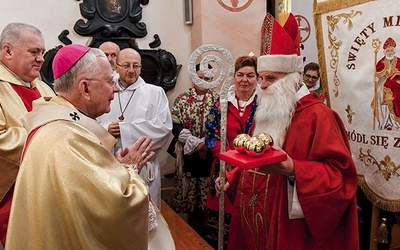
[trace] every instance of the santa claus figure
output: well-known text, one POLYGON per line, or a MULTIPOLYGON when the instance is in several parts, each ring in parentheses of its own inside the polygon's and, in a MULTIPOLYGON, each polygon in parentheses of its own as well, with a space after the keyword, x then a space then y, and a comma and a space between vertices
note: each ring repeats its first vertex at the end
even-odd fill
POLYGON ((291 13, 281 26, 271 15, 267 14, 263 24, 264 35, 262 41, 261 55, 258 59, 258 71, 261 81, 253 135, 263 132, 271 135, 274 141, 274 149, 287 153, 287 159, 279 163, 249 170, 241 170, 237 168, 227 174, 227 183, 224 188, 234 199, 234 211, 232 216, 228 249, 358 249, 358 231, 356 203, 357 176, 344 126, 337 113, 324 104, 314 92, 310 92, 302 81, 301 75, 303 64, 299 48, 299 31, 296 19, 291 13))

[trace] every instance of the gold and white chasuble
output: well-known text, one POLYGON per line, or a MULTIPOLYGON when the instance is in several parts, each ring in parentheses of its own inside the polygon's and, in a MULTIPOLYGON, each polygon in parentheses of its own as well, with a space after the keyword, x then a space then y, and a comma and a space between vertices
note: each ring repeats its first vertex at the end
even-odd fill
POLYGON ((49 101, 39 100, 34 102, 34 110, 23 118, 28 133, 39 127, 26 148, 16 184, 6 245, 7 249, 148 249, 148 239, 156 237, 148 232, 148 219, 149 201, 147 189, 140 177, 133 171, 129 171, 109 152, 116 141, 106 130, 93 119, 86 117, 62 97, 55 97, 49 101))

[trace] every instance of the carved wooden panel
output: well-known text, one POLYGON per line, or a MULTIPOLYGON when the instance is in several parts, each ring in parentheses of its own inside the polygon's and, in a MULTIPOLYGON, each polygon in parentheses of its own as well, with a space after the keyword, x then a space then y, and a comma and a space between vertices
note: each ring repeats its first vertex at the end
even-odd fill
POLYGON ((74 30, 79 34, 83 36, 87 36, 107 38, 122 37, 126 37, 141 38, 147 35, 146 25, 140 21, 142 18, 142 9, 141 5, 147 5, 150 0, 85 0, 79 4, 81 15, 88 20, 79 19, 74 26, 74 30))
MULTIPOLYGON (((91 37, 89 47, 99 47, 102 42, 111 41, 119 45, 121 49, 128 48, 132 48, 138 51, 142 58, 142 64, 141 77, 148 83, 162 87, 166 91, 170 90, 174 88, 182 65, 178 64, 173 54, 163 49, 154 49, 161 45, 161 39, 157 34, 153 35, 154 39, 149 45, 150 49, 140 49, 137 45, 136 38, 144 38, 147 34, 146 24, 140 21, 142 18, 142 9, 141 5, 147 5, 150 0, 84 0, 79 5, 81 14, 86 20, 81 19, 77 20, 74 26, 75 33, 85 37, 91 37)), ((45 62, 41 71, 41 78, 52 87, 54 80, 51 65, 54 57, 57 51, 62 45, 58 47, 50 50, 45 53, 45 62)), ((67 45, 73 42, 68 38, 69 30, 63 30, 58 37, 60 41, 67 45)))

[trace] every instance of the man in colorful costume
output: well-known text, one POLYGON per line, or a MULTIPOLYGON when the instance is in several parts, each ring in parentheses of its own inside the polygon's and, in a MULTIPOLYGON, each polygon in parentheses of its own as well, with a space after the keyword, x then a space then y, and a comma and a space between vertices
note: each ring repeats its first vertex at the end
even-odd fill
MULTIPOLYGON (((213 157, 212 153, 205 145, 205 122, 211 108, 218 99, 218 94, 212 88, 203 88, 194 83, 192 87, 177 96, 171 111, 173 126, 172 134, 175 136, 168 151, 176 158, 175 165, 173 202, 172 207, 178 213, 188 213, 188 222, 198 233, 202 235, 206 226, 207 218, 206 214, 207 200, 207 195, 209 190, 210 174, 213 157)), ((207 82, 211 82, 212 78, 207 77, 200 69, 200 64, 196 64, 196 73, 199 78, 207 82)), ((208 65, 208 69, 212 69, 211 65, 208 65)))
POLYGON ((263 132, 269 133, 274 139, 275 149, 287 153, 287 159, 282 162, 247 171, 235 171, 228 173, 225 188, 229 192, 236 191, 228 249, 358 249, 358 233, 356 199, 357 179, 356 169, 353 162, 344 126, 338 114, 321 102, 316 93, 310 92, 302 82, 301 73, 303 65, 299 50, 299 32, 296 19, 292 14, 288 15, 282 26, 268 13, 262 26, 265 34, 262 38, 261 55, 258 59, 258 72, 262 82, 260 88, 258 106, 255 116, 255 126, 253 135, 263 132))
POLYGON ((20 165, 20 160, 23 147, 27 134, 20 119, 32 109, 32 101, 42 96, 54 96, 54 93, 48 85, 38 79, 42 65, 44 61, 43 54, 45 50, 44 40, 41 31, 30 25, 19 23, 10 23, 4 29, 0 38, 0 138, 0 171, 1 175, 0 180, 0 240, 3 245, 5 244, 6 235, 15 181, 17 176, 20 165))

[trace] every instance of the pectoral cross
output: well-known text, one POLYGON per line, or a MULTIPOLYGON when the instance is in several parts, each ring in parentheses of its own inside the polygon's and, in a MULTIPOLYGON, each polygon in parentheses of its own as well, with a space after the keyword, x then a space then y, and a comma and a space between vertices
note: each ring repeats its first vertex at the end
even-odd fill
POLYGON ((124 120, 124 116, 122 115, 117 118, 122 121, 124 120))

